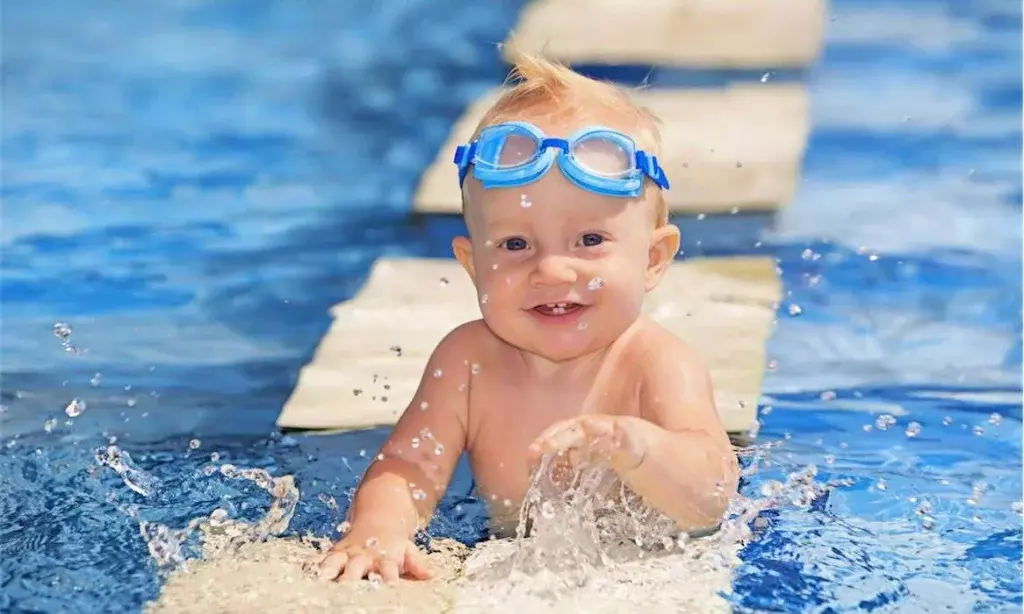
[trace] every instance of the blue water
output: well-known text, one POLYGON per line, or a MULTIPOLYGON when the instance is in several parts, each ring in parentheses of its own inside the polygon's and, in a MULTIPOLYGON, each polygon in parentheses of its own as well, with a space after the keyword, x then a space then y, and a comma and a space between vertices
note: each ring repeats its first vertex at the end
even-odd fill
MULTIPOLYGON (((296 476, 303 494, 291 531, 327 534, 339 519, 317 495, 330 493, 343 505, 384 431, 326 437, 280 436, 273 420, 329 322, 327 308, 357 291, 376 257, 402 255, 445 256, 445 231, 406 220, 416 180, 466 105, 505 74, 493 46, 514 22, 519 2, 393 1, 358 3, 215 2, 80 3, 49 1, 3 5, 2 197, 3 412, 0 439, 0 612, 133 612, 158 594, 161 579, 136 525, 118 506, 137 504, 141 518, 179 527, 221 505, 236 517, 257 518, 270 498, 252 484, 202 474, 212 459, 296 476), (109 470, 89 471, 95 449, 112 438, 159 482, 153 497, 138 496, 109 470), (75 397, 88 402, 84 413, 67 425, 64 407, 75 397), (68 322, 75 352, 65 351, 52 326, 68 322)), ((814 125, 798 196, 754 243, 704 241, 686 254, 765 254, 778 258, 787 292, 771 344, 759 442, 777 442, 771 465, 752 478, 745 493, 813 463, 821 481, 849 479, 809 509, 784 508, 766 513, 758 539, 745 548, 732 590, 738 611, 1020 611, 1022 598, 1021 469, 1021 11, 1007 1, 838 0, 821 61, 807 72, 814 125), (892 428, 864 430, 884 413, 897 418, 892 428), (916 438, 904 434, 911 420, 922 425, 916 438)), ((433 529, 471 542, 482 534, 482 511, 463 467, 433 529)), ((694 77, 665 71, 663 82, 694 77)))

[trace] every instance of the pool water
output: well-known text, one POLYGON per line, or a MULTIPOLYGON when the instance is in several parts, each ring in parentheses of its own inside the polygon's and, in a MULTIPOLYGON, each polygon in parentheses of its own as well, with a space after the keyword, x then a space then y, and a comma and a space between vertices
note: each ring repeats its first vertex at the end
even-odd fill
MULTIPOLYGON (((376 257, 402 255, 445 256, 444 236, 405 221, 417 179, 466 105, 504 75, 493 46, 514 22, 520 2, 458 2, 290 3, 163 1, 140 4, 51 1, 4 6, 2 197, 3 403, 0 466, 0 612, 133 612, 158 595, 162 576, 139 531, 139 519, 177 529, 221 506, 234 518, 255 521, 266 514, 272 497, 255 483, 206 470, 226 463, 294 477, 302 493, 287 533, 329 534, 341 519, 348 495, 385 434, 382 430, 325 437, 276 434, 273 420, 329 323, 327 308, 357 291, 376 257), (96 462, 96 451, 114 442, 146 476, 141 485, 96 462)), ((772 444, 771 456, 743 489, 749 495, 813 464, 818 482, 844 482, 813 502, 765 511, 735 575, 732 598, 738 611, 1019 612, 1021 605, 1021 13, 1019 4, 1004 2, 837 0, 822 60, 808 72, 814 126, 798 196, 756 243, 715 246, 711 240, 686 254, 758 254, 777 257, 787 292, 772 339, 758 442, 772 444)), ((431 531, 473 542, 484 534, 484 513, 463 465, 431 531)))

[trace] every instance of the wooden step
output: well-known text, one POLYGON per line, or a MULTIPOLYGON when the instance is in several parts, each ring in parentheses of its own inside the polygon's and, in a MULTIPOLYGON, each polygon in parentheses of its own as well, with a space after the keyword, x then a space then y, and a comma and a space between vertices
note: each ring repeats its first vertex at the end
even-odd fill
MULTIPOLYGON (((333 324, 319 345, 310 363, 303 368, 296 386, 277 421, 282 428, 343 430, 366 428, 393 424, 412 398, 427 361, 436 344, 455 326, 480 317, 475 291, 469 278, 455 260, 431 259, 383 259, 376 262, 364 288, 351 299, 332 308, 333 324)), ((649 295, 644 311, 695 347, 709 363, 716 390, 716 405, 730 433, 746 433, 754 421, 766 359, 765 344, 770 334, 781 289, 773 262, 767 258, 728 258, 676 262, 668 271, 661 286, 649 295)))
POLYGON ((787 0, 783 3, 750 0, 545 0, 535 0, 525 6, 515 27, 506 42, 520 50, 544 55, 570 64, 660 64, 700 67, 766 68, 806 66, 815 60, 822 46, 827 18, 827 0, 787 0))
MULTIPOLYGON (((654 88, 636 91, 634 98, 661 118, 664 149, 661 159, 673 186, 665 195, 669 206, 674 213, 707 214, 778 210, 792 199, 798 182, 808 133, 808 102, 805 87, 799 83, 777 84, 751 83, 718 88, 666 89, 654 88)), ((414 200, 414 210, 423 213, 461 213, 461 197, 453 155, 456 146, 467 141, 485 112, 502 92, 501 86, 476 100, 453 127, 448 139, 421 178, 414 200)))

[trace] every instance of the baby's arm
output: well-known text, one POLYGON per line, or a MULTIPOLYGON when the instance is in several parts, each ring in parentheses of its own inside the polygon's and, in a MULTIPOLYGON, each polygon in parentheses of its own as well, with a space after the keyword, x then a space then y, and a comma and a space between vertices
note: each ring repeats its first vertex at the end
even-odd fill
POLYGON ((691 531, 714 527, 720 520, 737 488, 738 468, 736 456, 716 410, 710 374, 703 360, 686 344, 664 331, 641 356, 644 372, 641 388, 641 419, 634 419, 629 429, 636 429, 644 442, 644 456, 640 465, 623 476, 627 483, 650 503, 675 519, 682 529, 691 531))
POLYGON ((421 553, 410 543, 416 531, 428 522, 437 503, 443 495, 459 458, 465 447, 471 350, 473 333, 471 323, 455 329, 444 338, 431 355, 414 397, 382 447, 380 454, 366 471, 349 510, 350 532, 334 546, 321 565, 324 575, 333 578, 343 571, 341 579, 358 579, 373 571, 379 571, 385 580, 393 580, 404 573, 422 578, 428 576, 421 553))

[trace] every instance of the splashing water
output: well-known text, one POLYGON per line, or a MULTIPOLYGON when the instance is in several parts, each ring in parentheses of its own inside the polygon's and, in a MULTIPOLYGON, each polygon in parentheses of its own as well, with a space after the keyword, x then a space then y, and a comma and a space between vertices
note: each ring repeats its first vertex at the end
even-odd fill
MULTIPOLYGON (((270 494, 273 499, 265 515, 253 522, 231 518, 224 508, 214 509, 209 515, 192 518, 183 528, 173 528, 161 523, 140 518, 138 506, 117 504, 121 511, 138 522, 140 534, 144 540, 150 555, 161 571, 166 573, 179 569, 187 570, 187 560, 199 554, 208 560, 230 555, 245 544, 263 541, 269 537, 281 535, 287 530, 300 499, 300 494, 292 475, 273 477, 266 470, 258 468, 239 468, 231 464, 207 466, 202 472, 208 477, 218 473, 227 478, 249 480, 270 494), (196 537, 200 544, 192 544, 196 537)), ((96 462, 113 470, 131 490, 147 498, 152 497, 160 487, 160 482, 155 477, 136 466, 128 452, 113 445, 96 449, 95 456, 96 462)))
MULTIPOLYGON (((666 573, 664 581, 688 575, 695 583, 722 586, 737 563, 739 547, 752 540, 765 511, 786 507, 806 509, 833 487, 849 485, 843 481, 823 482, 817 480, 818 471, 814 464, 789 474, 784 481, 766 480, 758 496, 747 497, 737 494, 732 500, 716 534, 706 537, 693 537, 678 530, 674 521, 660 511, 648 505, 602 464, 583 465, 567 472, 556 455, 544 456, 531 482, 520 512, 516 536, 505 557, 468 571, 468 577, 486 587, 486 594, 480 593, 480 605, 507 604, 511 598, 533 598, 549 604, 578 595, 581 590, 599 591, 633 601, 646 598, 638 586, 658 581, 646 576, 666 573)), ((758 473, 761 466, 768 466, 772 443, 745 449, 739 453, 746 460, 742 475, 747 477, 758 473)), ((672 594, 672 600, 693 599, 693 606, 714 598, 713 592, 704 595, 695 589, 681 589, 690 595, 672 594)), ((666 596, 650 595, 651 605, 666 596)), ((703 611, 706 604, 693 611, 703 611)))
POLYGON ((150 497, 160 484, 154 477, 137 467, 132 460, 131 455, 117 446, 111 445, 104 448, 97 448, 94 455, 96 462, 102 466, 108 467, 120 476, 126 486, 144 497, 150 497))

